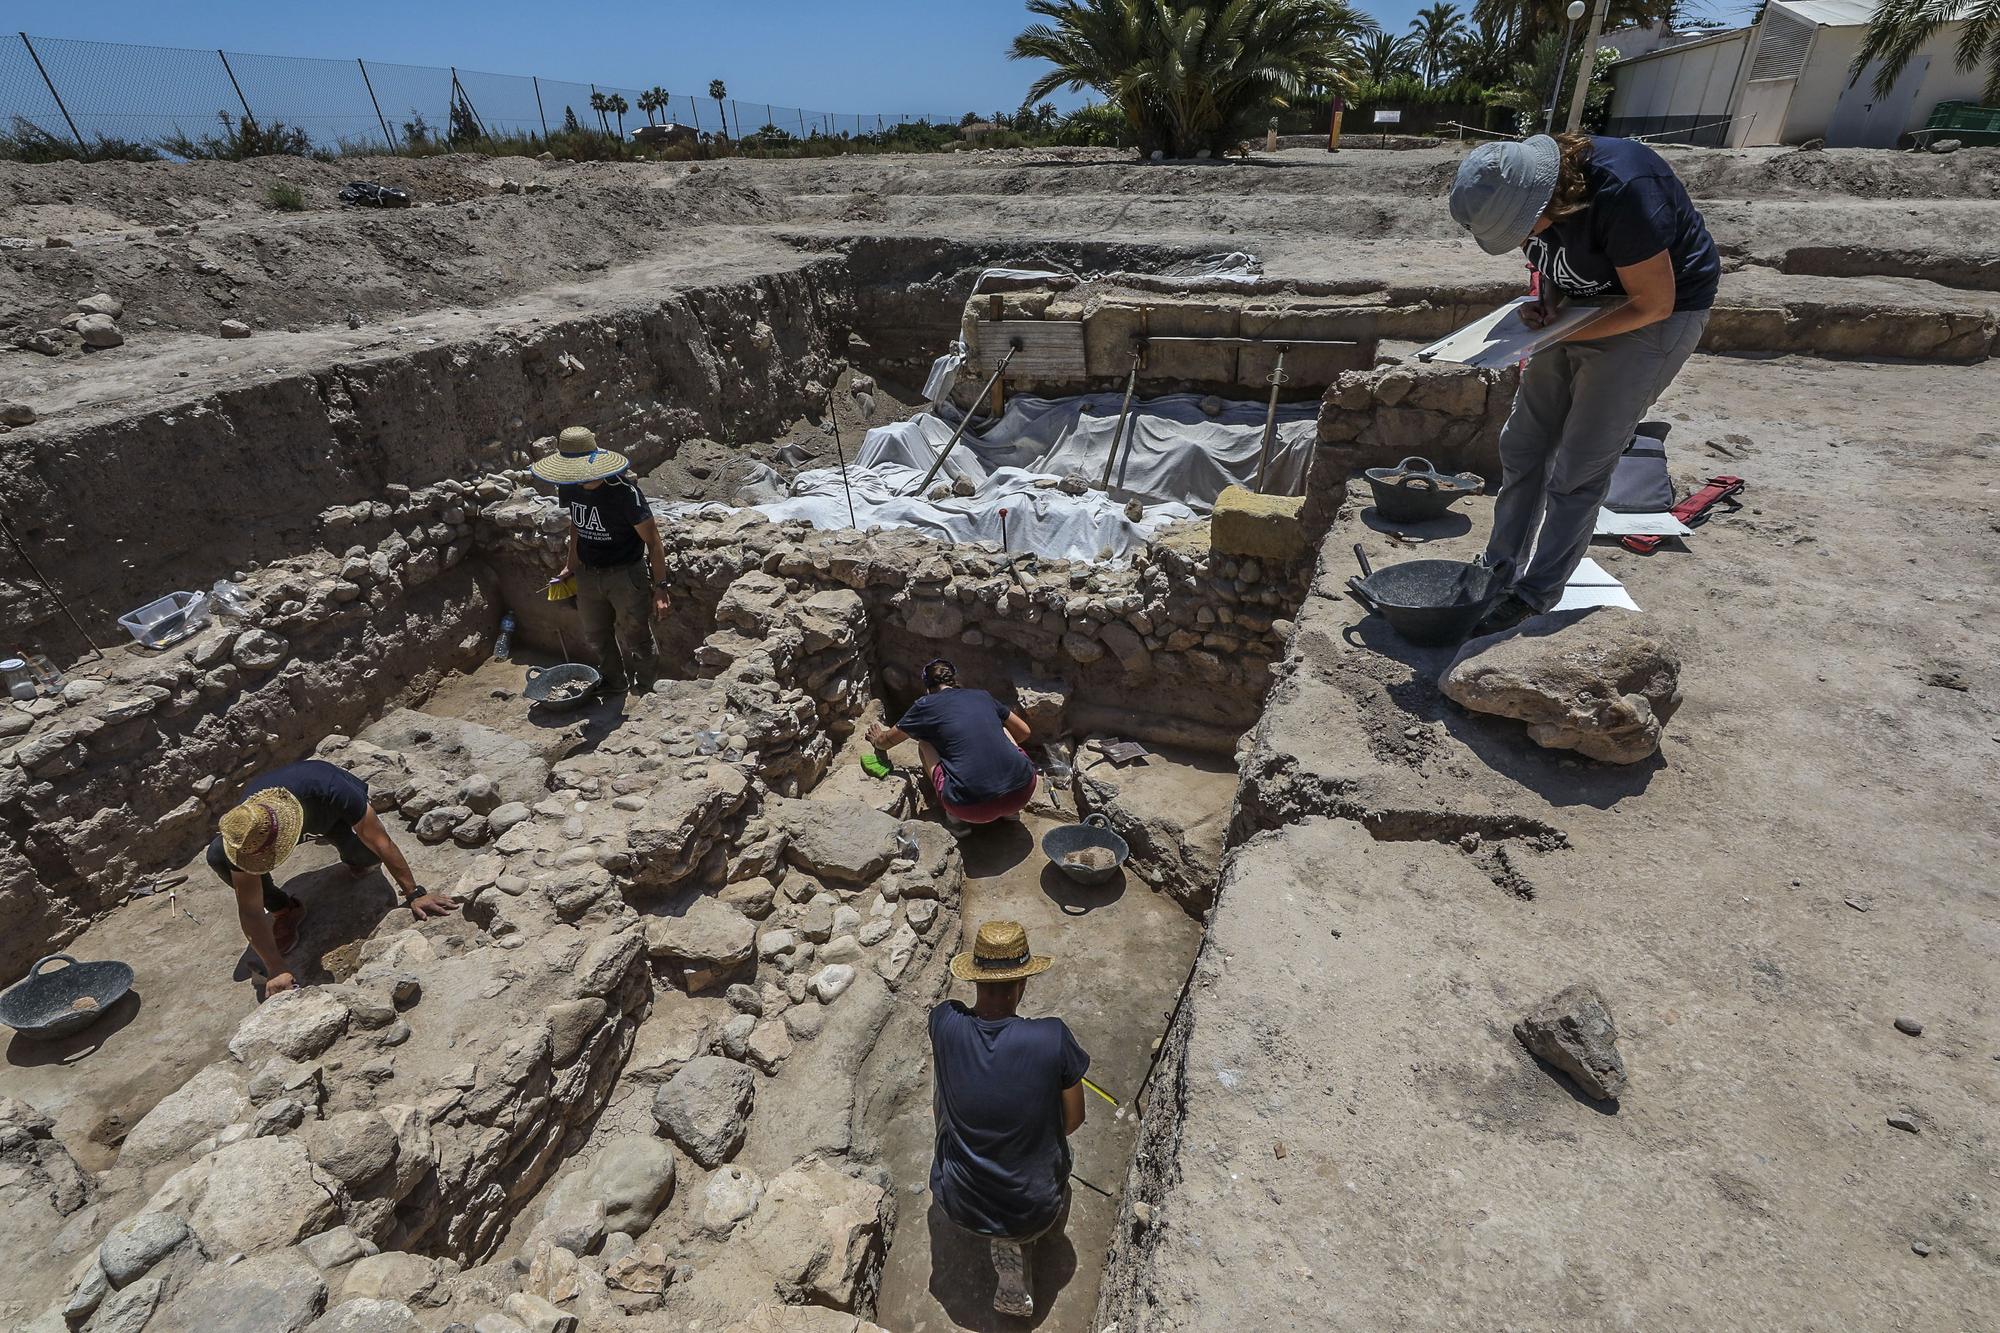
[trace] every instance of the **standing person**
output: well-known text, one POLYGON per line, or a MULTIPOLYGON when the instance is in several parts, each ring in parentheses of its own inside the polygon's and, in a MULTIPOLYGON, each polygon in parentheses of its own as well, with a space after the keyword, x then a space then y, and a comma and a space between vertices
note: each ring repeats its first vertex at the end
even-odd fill
POLYGON ((239 804, 224 813, 206 854, 209 867, 235 892, 240 928, 266 969, 266 996, 294 988, 296 982, 283 957, 295 946, 305 905, 277 888, 271 872, 291 855, 303 837, 318 837, 334 846, 353 879, 385 865, 405 904, 419 921, 455 910, 457 902, 445 894, 427 893, 419 886, 407 862, 370 804, 367 784, 329 762, 310 760, 278 768, 249 783, 239 804))
POLYGON ((1490 255, 1521 249, 1539 277, 1539 299, 1522 309, 1524 323, 1541 328, 1567 301, 1625 296, 1627 302, 1530 359, 1499 442, 1503 474, 1485 561, 1513 582, 1476 631, 1493 634, 1554 605, 1587 550, 1614 468, 1644 415, 1694 352, 1709 318, 1721 272, 1718 253, 1703 219, 1665 159, 1643 144, 1624 139, 1569 134, 1479 145, 1462 162, 1450 195, 1450 213, 1490 255))
POLYGON ((929 1016, 935 1086, 936 1141, 929 1186, 941 1210, 954 1224, 988 1239, 997 1279, 995 1310, 1025 1318, 1034 1314, 1029 1256, 1031 1246, 1065 1221, 1072 1159, 1067 1140, 1086 1120, 1082 1082, 1091 1062, 1061 1018, 1023 1018, 1017 1013, 1028 978, 1048 971, 1053 959, 1033 956, 1024 927, 1008 920, 981 924, 972 950, 953 957, 952 975, 977 986, 974 1006, 946 999, 929 1016))
POLYGON ((1033 734, 1028 722, 983 690, 958 687, 954 664, 940 657, 927 664, 922 672, 926 693, 913 704, 893 728, 872 723, 866 739, 884 750, 911 738, 919 739, 922 762, 953 832, 1020 815, 1034 795, 1039 777, 1021 745, 1033 734))
POLYGON ((572 518, 565 565, 554 581, 576 578, 578 608, 585 638, 598 659, 603 693, 619 694, 634 686, 642 693, 651 689, 657 669, 651 617, 670 611, 666 561, 660 533, 645 496, 629 476, 630 461, 619 453, 598 448, 595 433, 584 427, 568 427, 558 435, 558 454, 538 460, 531 469, 538 478, 555 485, 572 518))

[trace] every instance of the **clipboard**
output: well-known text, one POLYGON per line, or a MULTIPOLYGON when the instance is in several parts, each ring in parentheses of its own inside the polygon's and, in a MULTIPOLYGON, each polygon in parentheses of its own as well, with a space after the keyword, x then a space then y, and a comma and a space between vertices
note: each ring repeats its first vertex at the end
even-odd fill
POLYGON ((1498 369, 1525 359, 1626 303, 1623 297, 1600 304, 1571 304, 1564 307, 1550 324, 1541 329, 1531 329, 1520 319, 1519 310, 1538 298, 1522 295, 1468 325, 1416 352, 1419 362, 1444 361, 1476 367, 1498 369))

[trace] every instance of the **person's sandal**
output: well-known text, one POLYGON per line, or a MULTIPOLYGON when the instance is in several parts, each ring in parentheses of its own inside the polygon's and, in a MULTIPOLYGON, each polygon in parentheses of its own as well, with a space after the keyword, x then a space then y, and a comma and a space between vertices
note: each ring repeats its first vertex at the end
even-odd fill
POLYGON ((274 943, 281 954, 288 954, 297 946, 300 926, 307 912, 305 904, 296 898, 291 898, 287 907, 276 913, 270 913, 272 925, 274 943))

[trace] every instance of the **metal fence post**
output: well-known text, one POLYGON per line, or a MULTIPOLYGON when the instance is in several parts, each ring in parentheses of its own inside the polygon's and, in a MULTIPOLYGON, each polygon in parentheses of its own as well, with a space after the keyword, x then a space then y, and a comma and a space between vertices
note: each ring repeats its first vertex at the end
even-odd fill
POLYGON ((224 52, 219 49, 217 53, 233 88, 236 92, 242 105, 246 120, 254 122, 255 118, 249 106, 224 52))
MULTIPOLYGON (((483 139, 490 139, 491 137, 469 96, 457 77, 455 67, 451 67, 451 74, 454 103, 461 101, 472 117, 483 139)), ((449 121, 447 121, 447 133, 449 137, 449 121)))
POLYGON ((80 149, 87 155, 89 151, 75 123, 47 71, 40 60, 26 32, 19 32, 19 36, 37 68, 70 129, 80 149))
POLYGON ((398 147, 397 142, 390 130, 379 105, 379 101, 372 88, 372 82, 366 70, 365 62, 357 57, 357 63, 364 81, 364 85, 368 92, 389 147, 393 151, 398 147))
POLYGON ((701 128, 700 126, 699 111, 694 97, 691 93, 689 96, 693 126, 699 134, 701 128))
POLYGON ((739 141, 743 138, 740 123, 740 112, 737 107, 736 99, 730 99, 730 111, 735 120, 735 136, 739 141))
POLYGON ((544 138, 548 137, 548 132, 545 113, 539 88, 538 76, 531 76, 537 103, 538 114, 541 124, 544 138))

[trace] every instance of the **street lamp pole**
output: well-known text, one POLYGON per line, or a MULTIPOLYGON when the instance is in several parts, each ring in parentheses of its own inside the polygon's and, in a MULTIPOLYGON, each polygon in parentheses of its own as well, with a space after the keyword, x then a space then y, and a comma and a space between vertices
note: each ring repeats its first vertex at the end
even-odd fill
POLYGON ((1584 14, 1586 7, 1583 0, 1571 0, 1565 12, 1568 22, 1565 29, 1563 46, 1557 74, 1549 96, 1545 112, 1544 134, 1552 133, 1554 111, 1563 86, 1575 24, 1584 14))
POLYGON ((1610 0, 1597 0, 1582 48, 1578 53, 1579 69, 1569 110, 1566 129, 1573 134, 1580 128, 1590 82, 1593 74, 1598 40, 1603 31, 1610 0))

